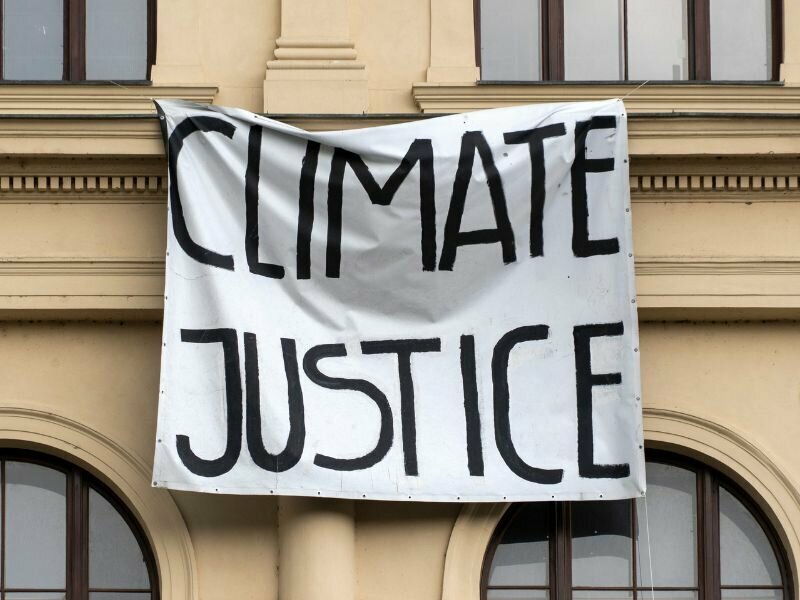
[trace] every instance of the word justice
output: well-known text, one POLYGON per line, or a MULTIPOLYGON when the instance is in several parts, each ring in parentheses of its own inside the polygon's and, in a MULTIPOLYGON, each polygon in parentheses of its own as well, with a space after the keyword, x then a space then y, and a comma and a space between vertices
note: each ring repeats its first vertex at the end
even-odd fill
MULTIPOLYGON (((331 390, 345 390, 364 395, 377 406, 380 421, 378 439, 374 446, 361 456, 348 458, 316 454, 312 463, 320 468, 341 471, 367 470, 381 462, 395 444, 392 407, 385 393, 374 384, 364 379, 331 376, 322 371, 319 364, 324 358, 347 357, 346 345, 339 343, 316 345, 306 350, 300 362, 296 339, 280 338, 286 380, 289 426, 285 446, 278 454, 267 451, 262 433, 261 398, 257 335, 248 331, 243 334, 245 382, 242 386, 239 351, 239 333, 234 329, 181 329, 181 341, 190 344, 221 343, 224 360, 224 385, 226 396, 226 448, 218 458, 201 458, 192 449, 190 437, 182 434, 176 436, 177 455, 189 471, 203 477, 218 477, 233 469, 239 459, 244 437, 252 461, 260 468, 275 473, 289 470, 299 462, 306 443, 306 425, 303 388, 310 383, 331 390), (301 382, 300 364, 307 381, 301 382)), ((577 423, 576 438, 579 476, 583 478, 625 478, 630 474, 629 464, 595 464, 594 453, 593 410, 593 387, 622 384, 622 373, 592 373, 591 342, 594 338, 624 336, 623 322, 575 325, 573 329, 577 423)), ((489 368, 492 385, 492 403, 495 445, 507 468, 523 480, 545 485, 561 483, 564 469, 545 469, 530 464, 521 457, 512 438, 510 413, 511 397, 508 374, 511 355, 518 346, 549 339, 550 327, 539 324, 518 327, 502 335, 493 347, 489 368)), ((400 436, 405 476, 419 476, 415 408, 415 387, 412 375, 412 356, 441 351, 441 338, 362 341, 359 348, 363 355, 392 355, 396 356, 399 390, 400 436)), ((463 386, 463 413, 466 432, 465 463, 471 477, 484 477, 484 450, 478 396, 475 339, 474 335, 460 335, 460 373, 463 386)))

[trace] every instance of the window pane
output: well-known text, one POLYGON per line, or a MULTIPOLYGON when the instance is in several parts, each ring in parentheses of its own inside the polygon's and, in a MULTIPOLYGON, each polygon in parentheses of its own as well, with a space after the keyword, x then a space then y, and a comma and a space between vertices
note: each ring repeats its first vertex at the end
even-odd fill
POLYGON ((86 0, 86 78, 92 80, 145 80, 147 72, 147 0, 86 0))
POLYGON ((546 585, 548 581, 549 529, 552 505, 531 503, 523 506, 516 514, 506 530, 496 549, 491 565, 488 582, 488 586, 503 585, 546 585))
POLYGON ((764 531, 748 509, 726 490, 720 486, 719 502, 720 518, 720 561, 722 585, 780 585, 781 581, 779 567, 772 548, 764 531))
POLYGON ((487 589, 486 600, 547 600, 549 595, 547 590, 510 590, 504 589, 500 590, 494 589, 487 589))
POLYGON ((540 57, 540 2, 529 0, 492 0, 482 2, 480 15, 481 27, 481 78, 485 80, 541 80, 540 57))
POLYGON ((4 596, 6 600, 66 600, 66 592, 7 592, 4 596))
POLYGON ((125 521, 111 504, 95 490, 89 489, 89 588, 109 588, 148 589, 150 585, 146 565, 139 544, 125 521))
POLYGON ((652 591, 648 587, 648 589, 639 590, 638 597, 641 600, 696 600, 698 597, 698 592, 686 590, 652 591))
POLYGON ((66 600, 66 592, 7 592, 4 596, 6 600, 66 600))
POLYGON ((686 0, 627 0, 628 12, 628 70, 629 79, 638 80, 684 80, 688 78, 688 45, 686 0))
POLYGON ((711 78, 717 80, 767 80, 771 78, 771 21, 770 0, 710 0, 710 30, 711 78))
POLYGON ((149 593, 137 593, 115 592, 91 592, 89 595, 89 600, 150 600, 151 596, 149 593))
POLYGON ((622 65, 622 0, 564 0, 564 33, 565 39, 564 54, 565 80, 618 80, 623 78, 624 73, 622 65))
POLYGON ((783 596, 782 590, 768 590, 760 589, 752 590, 740 589, 730 590, 722 589, 722 600, 782 600, 783 596))
POLYGON ((63 7, 63 0, 3 0, 3 77, 7 80, 60 80, 63 76, 63 30, 64 26, 63 7))
POLYGON ((646 467, 647 473, 647 507, 643 498, 637 499, 638 539, 638 577, 640 586, 693 587, 697 581, 697 518, 696 475, 692 471, 670 465, 648 462, 646 467), (649 526, 650 539, 646 538, 649 526), (653 570, 652 579, 650 571, 651 563, 653 570))
POLYGON ((65 588, 66 554, 66 476, 59 471, 30 463, 6 462, 6 518, 5 585, 11 588, 65 588))
POLYGON ((575 600, 631 600, 633 597, 633 593, 626 591, 615 591, 593 590, 574 590, 571 597, 575 600))
POLYGON ((573 586, 622 586, 631 584, 631 501, 588 501, 571 504, 572 524, 572 562, 573 586))

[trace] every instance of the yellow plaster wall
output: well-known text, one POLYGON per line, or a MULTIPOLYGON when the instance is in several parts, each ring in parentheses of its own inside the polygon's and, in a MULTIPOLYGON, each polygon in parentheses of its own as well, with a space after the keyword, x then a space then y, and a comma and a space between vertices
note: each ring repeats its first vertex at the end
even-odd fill
POLYGON ((274 40, 279 36, 280 12, 279 0, 197 0, 201 17, 200 21, 201 53, 204 70, 209 81, 219 86, 220 90, 214 103, 257 111, 262 109, 263 84, 266 62, 270 59, 275 46, 274 40))
POLYGON ((369 113, 411 113, 419 111, 411 93, 411 85, 415 82, 424 81, 430 61, 430 0, 405 0, 400 2, 365 0, 353 0, 351 12, 352 33, 360 58, 367 66, 369 100, 369 113))
POLYGON ((277 500, 273 497, 195 494, 184 492, 172 492, 173 496, 187 524, 197 558, 199 591, 201 600, 278 600, 278 583, 277 500))
MULTIPOLYGON (((148 298, 125 314, 130 318, 159 315, 165 219, 163 161, 159 158, 144 166, 118 160, 122 154, 157 154, 158 136, 154 122, 6 121, 1 126, 10 151, 30 155, 18 163, 2 162, 6 182, 0 207, 1 270, 0 291, 6 316, 24 308, 34 315, 43 296, 53 298, 47 309, 94 294, 127 311, 130 297, 148 298), (104 190, 93 196, 65 188, 64 180, 108 182, 115 175, 161 179, 150 196, 104 190), (35 156, 88 153, 107 157, 101 164, 35 156), (12 182, 56 178, 56 188, 12 182)), ((642 167, 653 185, 697 174, 710 179, 768 174, 781 177, 731 190, 729 185, 682 189, 655 197, 644 187, 634 193, 634 223, 640 290, 653 307, 667 307, 679 295, 726 318, 729 306, 763 308, 764 289, 797 313, 800 284, 796 229, 800 207, 794 156, 800 154, 795 121, 709 120, 699 134, 697 121, 654 120, 631 122, 632 146, 640 154, 672 156, 669 166, 653 161, 642 167), (691 154, 739 154, 736 165, 691 154)), ((183 595, 165 593, 163 600, 277 599, 284 600, 437 600, 441 597, 447 550, 461 507, 454 504, 301 501, 178 493, 150 491, 177 509, 188 533, 187 558, 196 584, 183 595)), ((348 14, 335 20, 309 12, 309 23, 293 23, 295 35, 285 47, 290 58, 323 56, 322 68, 297 68, 281 82, 282 106, 309 100, 287 81, 325 82, 324 91, 342 81, 356 91, 346 97, 318 92, 319 112, 417 113, 422 102, 434 113, 554 99, 545 93, 564 94, 568 87, 530 86, 524 89, 475 86, 474 49, 471 44, 472 0, 338 1, 327 4, 348 14), (362 65, 366 107, 343 99, 359 99, 362 65), (342 72, 342 62, 358 76, 342 72)), ((789 482, 794 495, 800 494, 796 445, 800 428, 800 323, 641 323, 644 400, 647 409, 674 410, 737 431, 759 449, 789 482)), ((62 413, 113 441, 150 468, 155 437, 160 339, 159 323, 39 322, 0 321, 0 409, 31 405, 42 413, 62 413)), ((261 112, 264 105, 264 79, 282 31, 282 5, 313 0, 163 0, 158 3, 158 55, 152 78, 155 85, 195 85, 204 92, 218 86, 214 102, 261 112)), ((683 110, 769 112, 771 103, 784 112, 797 112, 794 90, 673 86, 632 100, 643 111, 683 110)), ((800 84, 800 10, 786 1, 786 82, 800 84)), ((58 106, 64 90, 53 85, 37 100, 48 109, 73 114, 74 107, 58 106)), ((789 516, 783 525, 800 531, 798 507, 767 505, 768 511, 789 516)), ((0 99, 16 112, 32 112, 29 96, 0 99)), ((131 110, 115 88, 106 113, 131 110)), ((616 94, 618 88, 572 87, 570 93, 616 94)), ((81 304, 82 315, 109 318, 90 304, 81 304)), ((340 127, 364 125, 353 120, 335 122, 340 127)))
MULTIPOLYGON (((294 60, 303 56, 318 61, 312 66, 310 62, 282 75, 297 83, 279 87, 280 105, 290 111, 293 104, 308 106, 309 97, 316 113, 404 113, 420 111, 412 95, 413 84, 474 84, 478 72, 475 66, 472 0, 409 0, 402 2, 359 0, 340 0, 326 8, 312 0, 174 0, 159 3, 157 63, 153 71, 153 84, 210 84, 220 87, 216 103, 258 111, 264 108, 263 86, 268 62, 275 59, 276 40, 282 37, 303 37, 304 49, 292 55, 294 60), (338 42, 347 41, 353 45, 355 61, 365 68, 366 105, 353 100, 353 93, 338 95, 331 80, 361 85, 339 70, 349 59, 342 61, 341 52, 320 50, 334 37, 338 42), (307 23, 299 24, 294 20, 281 26, 282 4, 289 2, 294 15, 307 14, 307 23), (302 85, 303 81, 319 81, 318 93, 313 85, 302 85), (324 11, 346 12, 335 19, 324 11)), ((793 2, 784 2, 784 62, 780 76, 787 85, 800 84, 800 14, 793 2)))
POLYGON ((793 481, 800 482, 800 462, 796 459, 800 432, 800 322, 749 323, 646 323, 641 325, 641 351, 644 406, 671 409, 699 416, 742 433, 755 445, 765 450, 793 481))
MULTIPOLYGON (((35 407, 42 412, 67 413, 73 420, 111 439, 151 467, 155 440, 161 330, 160 323, 34 322, 1 322, 0 327, 0 408, 6 405, 35 407)), ((193 597, 205 600, 274 600, 277 596, 277 559, 276 502, 274 498, 225 496, 172 493, 190 534, 196 562, 197 588, 193 597)), ((98 472, 99 476, 113 485, 117 483, 113 473, 98 472)), ((160 564, 163 570, 177 565, 160 564)), ((163 600, 175 600, 176 596, 167 595, 163 600)), ((171 492, 158 490, 162 496, 171 492)), ((144 523, 146 528, 158 523, 144 523)))
POLYGON ((356 503, 356 547, 355 556, 357 583, 357 600, 440 600, 445 551, 456 518, 461 508, 460 504, 438 503, 407 503, 363 501, 356 503))
MULTIPOLYGON (((708 323, 643 323, 641 327, 644 408, 673 410, 696 416, 741 433, 779 468, 790 482, 800 481, 800 465, 795 459, 800 430, 800 322, 745 323, 708 323)), ((45 412, 68 412, 72 418, 110 438, 150 465, 152 460, 158 384, 160 329, 159 323, 35 322, 0 322, 0 397, 3 405, 34 406, 45 412)), ((210 600, 237 598, 273 600, 277 599, 280 527, 276 500, 271 498, 172 493, 190 534, 196 560, 198 598, 210 600)), ((355 597, 359 600, 437 600, 441 593, 445 557, 454 522, 462 507, 455 504, 354 502, 355 544, 351 561, 355 572, 355 597)), ((313 565, 304 563, 295 577, 312 577, 313 565)), ((787 507, 766 506, 769 512, 787 512, 787 507)), ((800 521, 790 525, 800 531, 800 521)), ((328 539, 334 550, 337 541, 328 539)))
POLYGON ((267 61, 271 59, 280 30, 280 0, 173 0, 158 3, 157 59, 152 74, 153 85, 188 84, 205 83, 218 86, 217 104, 242 108, 253 111, 261 111, 263 104, 263 84, 267 61))

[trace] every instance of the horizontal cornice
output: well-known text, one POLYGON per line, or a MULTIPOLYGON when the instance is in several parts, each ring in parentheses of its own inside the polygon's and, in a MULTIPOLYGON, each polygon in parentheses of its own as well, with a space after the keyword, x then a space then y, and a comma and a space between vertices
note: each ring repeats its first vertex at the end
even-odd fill
MULTIPOLYGON (((704 257, 641 257, 636 258, 636 279, 639 314, 641 320, 702 319, 800 319, 800 258, 790 257, 756 258, 704 257)), ((160 257, 33 257, 17 258, 0 258, 0 320, 32 317, 64 319, 77 318, 132 318, 159 319, 163 310, 164 260, 160 257)))
POLYGON ((800 87, 778 84, 715 84, 599 83, 545 83, 522 84, 484 83, 470 84, 418 83, 413 86, 413 97, 424 114, 449 113, 516 105, 561 102, 591 101, 622 97, 630 115, 682 113, 800 114, 800 87))
MULTIPOLYGON (((629 152, 631 156, 750 156, 754 155, 785 156, 800 156, 800 114, 792 118, 774 119, 758 115, 744 115, 737 117, 711 115, 675 117, 644 116, 629 122, 629 152)), ((157 118, 146 115, 109 115, 100 118, 80 115, 66 116, 0 115, 0 146, 6 156, 40 156, 163 157, 163 144, 157 118)), ((408 118, 385 118, 377 119, 293 116, 282 119, 288 123, 311 131, 344 130, 408 121, 408 118)))
POLYGON ((216 86, 173 86, 151 85, 72 85, 0 84, 0 114, 5 115, 79 116, 92 115, 96 116, 109 115, 153 115, 155 111, 153 101, 159 99, 181 99, 203 104, 211 104, 218 90, 216 86))

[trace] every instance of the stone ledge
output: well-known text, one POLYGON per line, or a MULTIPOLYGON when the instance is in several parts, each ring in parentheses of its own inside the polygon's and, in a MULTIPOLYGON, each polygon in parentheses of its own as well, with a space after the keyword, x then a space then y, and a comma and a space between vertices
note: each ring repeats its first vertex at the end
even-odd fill
POLYGON ((471 84, 417 83, 413 85, 413 97, 424 114, 439 114, 529 104, 604 100, 611 98, 623 98, 630 115, 649 114, 688 113, 719 114, 731 113, 800 114, 800 86, 772 84, 649 84, 640 87, 635 83, 539 83, 525 84, 481 83, 471 84))
POLYGON ((203 104, 211 104, 218 90, 216 86, 207 86, 113 85, 80 85, 0 84, 0 115, 155 115, 153 99, 181 99, 203 104))
MULTIPOLYGON (((654 157, 689 158, 699 156, 754 157, 792 157, 800 155, 800 113, 776 119, 754 114, 734 116, 704 115, 663 117, 658 115, 644 115, 629 122, 629 154, 634 157, 654 157)), ((56 156, 60 155, 110 157, 163 157, 163 144, 157 118, 153 114, 115 115, 79 114, 61 115, 3 114, 0 106, 0 140, 6 156, 56 156)), ((347 130, 409 121, 425 117, 421 115, 293 115, 281 114, 280 121, 311 131, 347 130)))
MULTIPOLYGON (((637 300, 640 320, 707 319, 723 320, 760 319, 800 319, 800 260, 793 258, 762 259, 750 258, 679 258, 639 257, 636 263, 637 300)), ((0 259, 0 319, 9 320, 24 318, 73 319, 161 318, 163 308, 164 262, 159 258, 76 258, 29 257, 0 259)))

